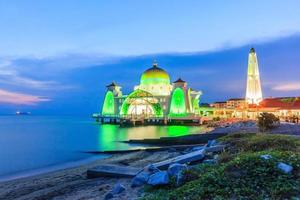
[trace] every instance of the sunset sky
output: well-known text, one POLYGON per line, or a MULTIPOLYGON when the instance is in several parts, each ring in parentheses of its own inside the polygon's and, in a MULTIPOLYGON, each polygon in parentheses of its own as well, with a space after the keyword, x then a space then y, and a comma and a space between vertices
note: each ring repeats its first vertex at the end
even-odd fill
POLYGON ((17 110, 28 111, 38 114, 89 114, 100 110, 106 85, 113 81, 121 85, 124 93, 128 93, 138 84, 141 73, 152 65, 153 60, 157 60, 159 65, 169 73, 173 81, 179 77, 187 81, 190 87, 203 91, 202 102, 218 101, 233 97, 244 97, 245 91, 248 51, 251 47, 255 47, 258 57, 264 97, 277 96, 300 96, 300 16, 299 12, 300 4, 299 0, 276 1, 266 0, 236 1, 163 0, 142 1, 136 0, 94 0, 84 1, 62 0, 41 1, 35 0, 0 0, 0 114, 13 113, 17 110))

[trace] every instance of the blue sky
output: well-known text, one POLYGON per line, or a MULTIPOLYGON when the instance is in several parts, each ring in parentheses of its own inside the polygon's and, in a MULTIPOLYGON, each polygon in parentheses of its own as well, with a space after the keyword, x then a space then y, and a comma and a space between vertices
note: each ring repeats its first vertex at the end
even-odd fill
POLYGON ((179 76, 188 81, 192 88, 203 90, 204 94, 202 101, 208 102, 244 96, 247 62, 247 55, 250 47, 254 46, 257 50, 261 71, 264 96, 280 96, 299 95, 300 89, 299 71, 300 29, 299 1, 258 1, 254 0, 250 1, 190 1, 169 0, 161 1, 156 0, 148 1, 113 0, 107 1, 96 0, 82 1, 61 0, 41 1, 34 0, 20 1, 14 0, 8 1, 0 0, 0 113, 11 113, 18 109, 31 110, 37 113, 56 114, 91 113, 100 109, 106 84, 113 80, 119 82, 123 87, 124 92, 130 92, 139 81, 140 74, 149 67, 154 59, 169 72, 173 81, 179 76))

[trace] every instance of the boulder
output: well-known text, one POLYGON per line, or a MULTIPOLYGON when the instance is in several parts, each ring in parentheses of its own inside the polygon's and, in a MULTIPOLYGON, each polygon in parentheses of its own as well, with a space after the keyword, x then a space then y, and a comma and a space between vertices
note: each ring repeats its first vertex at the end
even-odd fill
POLYGON ((143 185, 146 184, 151 174, 151 173, 143 171, 142 171, 133 178, 131 183, 131 187, 138 187, 143 185))
POLYGON ((263 155, 260 156, 260 157, 265 160, 268 160, 272 158, 272 156, 267 154, 263 155))
POLYGON ((293 167, 289 165, 282 162, 280 162, 279 164, 278 162, 277 168, 281 170, 282 172, 286 173, 290 173, 293 169, 293 167))
POLYGON ((206 146, 207 147, 211 147, 216 145, 217 143, 217 141, 215 140, 208 140, 208 142, 206 146))
POLYGON ((179 153, 183 155, 186 154, 187 154, 195 150, 192 149, 194 148, 188 148, 184 150, 179 153))
POLYGON ((112 194, 116 195, 114 194, 119 194, 126 190, 126 189, 121 183, 117 183, 114 187, 112 191, 112 194))
POLYGON ((185 164, 173 163, 175 164, 172 164, 169 166, 167 171, 169 176, 176 176, 180 173, 185 170, 187 170, 187 165, 185 164))
POLYGON ((157 167, 152 164, 151 164, 146 168, 150 171, 148 172, 155 173, 160 171, 157 167))
POLYGON ((110 192, 106 194, 104 198, 104 200, 106 200, 111 199, 115 196, 110 192))
POLYGON ((167 172, 165 171, 160 171, 158 172, 157 172, 150 176, 148 182, 146 182, 150 185, 155 186, 161 185, 165 185, 169 183, 169 176, 167 172))
POLYGON ((205 147, 203 146, 195 146, 197 147, 193 147, 192 150, 192 151, 196 151, 201 150, 205 147))

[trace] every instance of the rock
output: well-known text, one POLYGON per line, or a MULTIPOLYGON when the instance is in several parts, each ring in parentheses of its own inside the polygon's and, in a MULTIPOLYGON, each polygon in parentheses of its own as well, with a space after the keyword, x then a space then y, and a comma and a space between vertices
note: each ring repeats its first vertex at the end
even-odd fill
POLYGON ((126 190, 126 189, 122 184, 118 183, 114 186, 114 187, 112 191, 113 194, 116 195, 114 194, 119 194, 126 190))
POLYGON ((169 176, 177 176, 181 171, 186 170, 187 170, 187 165, 185 164, 173 163, 175 164, 171 164, 168 169, 167 171, 169 176))
POLYGON ((104 198, 104 200, 106 200, 111 199, 115 196, 110 192, 106 194, 104 198))
POLYGON ((161 185, 165 185, 169 183, 169 176, 167 172, 165 171, 160 171, 158 172, 157 172, 149 177, 149 179, 147 183, 150 185, 154 186, 161 185))
POLYGON ((193 147, 192 150, 193 151, 201 150, 205 147, 203 146, 195 146, 197 147, 193 147))
POLYGON ((187 154, 191 152, 192 151, 194 150, 190 148, 188 148, 186 149, 180 153, 183 154, 187 154))
POLYGON ((272 158, 272 156, 267 154, 263 155, 260 156, 260 157, 265 160, 268 160, 272 158))
POLYGON ((160 170, 152 164, 151 164, 148 166, 148 170, 153 173, 159 172, 160 170))
POLYGON ((143 171, 142 171, 133 178, 131 183, 131 187, 138 187, 144 185, 146 183, 147 183, 148 180, 151 174, 147 172, 143 171))
POLYGON ((293 169, 293 167, 287 164, 280 162, 279 164, 278 162, 277 168, 281 170, 282 172, 286 173, 290 173, 293 169))
POLYGON ((217 143, 217 141, 215 140, 208 140, 208 142, 206 146, 207 147, 211 147, 216 145, 217 143))

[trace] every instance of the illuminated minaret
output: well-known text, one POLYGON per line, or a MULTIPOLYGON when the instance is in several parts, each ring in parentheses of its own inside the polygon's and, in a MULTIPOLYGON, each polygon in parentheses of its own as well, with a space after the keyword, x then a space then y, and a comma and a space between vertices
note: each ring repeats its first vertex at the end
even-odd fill
POLYGON ((250 51, 248 59, 248 65, 247 82, 246 97, 246 101, 250 104, 259 104, 260 101, 262 101, 262 93, 260 80, 258 64, 256 53, 254 48, 251 48, 250 51))

